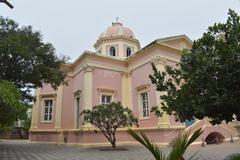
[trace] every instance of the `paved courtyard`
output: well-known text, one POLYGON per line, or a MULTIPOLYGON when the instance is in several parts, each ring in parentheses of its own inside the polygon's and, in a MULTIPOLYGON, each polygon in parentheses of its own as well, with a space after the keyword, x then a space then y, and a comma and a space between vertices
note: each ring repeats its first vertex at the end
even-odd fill
MULTIPOLYGON (((103 151, 98 148, 94 147, 90 148, 86 148, 74 146, 57 145, 37 144, 31 144, 27 141, 17 141, 13 140, 9 141, 2 140, 0 143, 0 160, 153 160, 153 158, 149 152, 144 148, 140 146, 125 146, 120 148, 125 148, 129 150, 113 151, 103 151)), ((210 145, 206 147, 191 147, 185 156, 186 158, 195 152, 198 151, 197 157, 199 157, 199 160, 219 160, 223 159, 226 155, 234 153, 240 153, 240 143, 234 143, 231 144, 210 145)), ((167 148, 163 148, 166 152, 170 149, 167 148)))

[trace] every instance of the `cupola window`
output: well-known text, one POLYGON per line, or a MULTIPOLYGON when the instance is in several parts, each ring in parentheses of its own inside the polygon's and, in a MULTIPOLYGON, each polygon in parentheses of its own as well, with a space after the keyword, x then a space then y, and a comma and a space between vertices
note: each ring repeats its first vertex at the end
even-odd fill
POLYGON ((116 51, 115 47, 111 46, 113 47, 110 47, 110 56, 116 56, 116 51))
POLYGON ((128 58, 131 54, 131 49, 132 48, 128 47, 126 49, 126 55, 128 58))

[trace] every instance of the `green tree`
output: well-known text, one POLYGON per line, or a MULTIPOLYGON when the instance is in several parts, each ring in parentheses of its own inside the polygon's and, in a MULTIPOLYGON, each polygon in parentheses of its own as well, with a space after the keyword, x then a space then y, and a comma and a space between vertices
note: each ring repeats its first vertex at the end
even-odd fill
POLYGON ((134 116, 131 110, 122 106, 120 102, 116 103, 117 102, 111 102, 113 103, 95 106, 94 105, 93 110, 84 110, 81 114, 85 115, 84 116, 84 121, 88 123, 90 123, 94 126, 99 129, 111 144, 113 149, 114 148, 116 147, 116 130, 119 128, 127 127, 128 126, 132 126, 133 124, 137 125, 138 120, 134 116))
MULTIPOLYGON (((154 73, 150 77, 152 83, 156 85, 156 90, 165 93, 165 94, 160 97, 163 99, 162 108, 165 111, 169 114, 174 114, 177 120, 183 121, 188 120, 192 120, 194 116, 199 119, 206 117, 210 118, 212 124, 219 124, 224 120, 227 122, 234 120, 234 114, 239 121, 240 119, 240 106, 239 108, 240 100, 240 17, 233 10, 229 10, 229 16, 226 23, 219 23, 209 27, 207 31, 201 38, 193 42, 192 50, 184 50, 179 66, 173 68, 166 65, 166 71, 162 72, 158 71, 154 65, 153 66, 154 73)), ((161 115, 161 111, 155 106, 153 109, 157 115, 161 115)))
POLYGON ((13 126, 15 121, 16 122, 19 118, 21 120, 26 118, 27 105, 22 103, 20 100, 21 98, 21 92, 10 82, 4 80, 0 80, 0 128, 7 128, 13 126))
POLYGON ((3 126, 12 125, 14 120, 16 121, 18 118, 22 119, 26 118, 26 113, 22 113, 27 110, 24 106, 35 98, 31 94, 32 90, 38 87, 42 87, 43 83, 48 83, 52 85, 55 90, 59 84, 64 82, 65 75, 64 71, 60 68, 62 63, 63 63, 67 60, 64 56, 61 60, 55 54, 55 50, 53 46, 49 43, 44 43, 41 35, 39 31, 34 31, 31 26, 25 26, 21 27, 13 20, 6 18, 0 17, 0 80, 7 80, 5 81, 1 81, 3 90, 1 88, 0 107, 1 109, 0 114, 0 125, 3 126))
MULTIPOLYGON (((184 160, 184 158, 183 156, 189 146, 201 135, 203 131, 200 129, 197 130, 192 134, 190 136, 190 132, 185 133, 181 134, 174 140, 173 144, 174 144, 168 156, 166 156, 163 152, 154 142, 150 141, 146 135, 144 133, 140 132, 140 136, 134 131, 130 129, 129 128, 128 132, 131 136, 149 150, 155 159, 156 160, 184 160)), ((196 154, 196 153, 192 155, 190 159, 192 159, 196 154)))
POLYGON ((27 114, 25 118, 21 121, 21 128, 24 130, 22 131, 29 132, 31 125, 31 115, 29 115, 27 114))
POLYGON ((31 100, 32 96, 30 95, 31 89, 34 89, 38 87, 42 87, 42 83, 48 83, 52 85, 55 89, 64 81, 65 74, 61 69, 60 71, 61 64, 65 62, 66 58, 60 59, 55 55, 55 50, 53 46, 49 43, 43 43, 42 36, 39 31, 34 31, 31 26, 25 26, 21 27, 13 20, 6 18, 0 17, 0 79, 9 81, 15 84, 17 88, 19 88, 23 94, 24 100, 31 100))

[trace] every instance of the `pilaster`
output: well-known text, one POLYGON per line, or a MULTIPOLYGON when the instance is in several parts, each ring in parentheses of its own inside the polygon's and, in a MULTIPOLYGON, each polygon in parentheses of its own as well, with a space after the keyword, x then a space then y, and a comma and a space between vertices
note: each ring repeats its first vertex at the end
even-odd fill
MULTIPOLYGON (((164 111, 162 116, 158 118, 158 124, 157 124, 159 128, 166 128, 170 127, 171 123, 170 125, 170 119, 169 115, 165 112, 164 111)), ((159 56, 158 56, 151 61, 155 64, 155 65, 158 71, 164 71, 165 69, 166 61, 167 61, 166 59, 159 56)), ((162 101, 160 97, 160 96, 164 94, 165 93, 161 92, 156 91, 156 104, 159 108, 161 112, 162 111, 161 106, 162 108, 161 102, 162 104, 162 101)))
POLYGON ((125 107, 127 107, 132 110, 133 109, 132 104, 132 92, 131 94, 132 90, 131 77, 131 72, 121 72, 122 78, 122 105, 125 107))
POLYGON ((41 102, 40 97, 40 90, 42 89, 38 88, 37 88, 35 92, 36 101, 33 103, 32 114, 31 130, 34 129, 38 128, 38 123, 39 115, 41 114, 40 111, 41 111, 40 109, 41 107, 40 100, 41 102))
POLYGON ((92 77, 92 73, 94 69, 93 67, 86 65, 83 68, 84 73, 83 82, 83 90, 82 95, 83 93, 83 100, 82 98, 83 103, 83 107, 84 109, 88 109, 91 110, 92 108, 92 82, 93 84, 92 77))
MULTIPOLYGON (((82 101, 82 106, 84 110, 92 110, 92 82, 93 84, 92 76, 94 68, 94 67, 88 65, 84 65, 83 67, 84 75, 83 80, 83 84, 82 101)), ((89 128, 92 126, 89 124, 84 124, 86 125, 82 125, 82 128, 89 128)))

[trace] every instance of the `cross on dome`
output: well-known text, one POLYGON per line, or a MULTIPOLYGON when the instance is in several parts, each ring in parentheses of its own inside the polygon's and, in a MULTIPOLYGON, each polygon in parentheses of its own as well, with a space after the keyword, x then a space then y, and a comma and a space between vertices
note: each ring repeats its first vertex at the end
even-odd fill
POLYGON ((119 17, 116 17, 116 22, 120 21, 119 20, 119 17))

